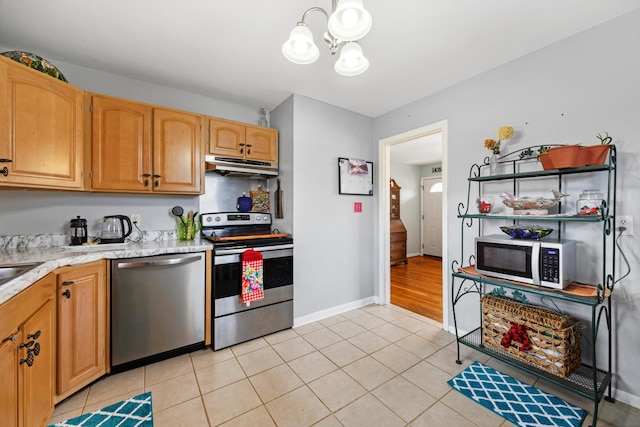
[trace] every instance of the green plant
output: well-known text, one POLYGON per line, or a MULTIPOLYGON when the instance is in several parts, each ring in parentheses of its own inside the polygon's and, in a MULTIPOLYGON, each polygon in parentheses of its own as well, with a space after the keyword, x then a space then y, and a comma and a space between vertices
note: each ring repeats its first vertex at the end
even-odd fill
POLYGON ((540 155, 543 154, 547 153, 550 147, 546 146, 540 146, 538 150, 537 161, 540 162, 540 155))
POLYGON ((608 135, 608 132, 605 132, 606 136, 604 137, 599 134, 596 136, 599 141, 600 139, 600 143, 604 145, 605 144, 609 144, 612 142, 612 138, 608 135))

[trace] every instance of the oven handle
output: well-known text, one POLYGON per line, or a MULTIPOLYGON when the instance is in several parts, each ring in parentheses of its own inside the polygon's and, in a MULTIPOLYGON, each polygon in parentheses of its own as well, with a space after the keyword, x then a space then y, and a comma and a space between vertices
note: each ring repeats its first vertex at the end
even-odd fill
POLYGON ((188 257, 183 257, 160 260, 149 261, 139 262, 132 262, 118 263, 117 265, 119 269, 140 268, 146 267, 157 266, 174 265, 185 264, 197 261, 201 259, 200 255, 196 256, 188 257))
POLYGON ((228 249, 221 249, 215 250, 215 255, 226 255, 241 254, 247 250, 252 249, 258 252, 266 252, 276 250, 292 249, 294 244, 285 244, 283 245, 277 245, 258 247, 251 248, 249 247, 236 248, 228 249))

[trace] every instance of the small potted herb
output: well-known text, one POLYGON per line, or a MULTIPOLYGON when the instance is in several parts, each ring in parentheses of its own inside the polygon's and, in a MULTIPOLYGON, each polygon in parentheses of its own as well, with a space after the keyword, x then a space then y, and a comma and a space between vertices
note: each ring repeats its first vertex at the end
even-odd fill
POLYGON ((587 166, 594 165, 600 165, 605 163, 612 139, 608 134, 608 132, 605 132, 605 137, 600 134, 596 135, 596 137, 600 143, 598 144, 581 148, 585 151, 586 163, 587 166))
POLYGON ((548 153, 549 147, 547 146, 540 146, 539 150, 538 148, 538 153, 537 160, 542 164, 543 170, 550 170, 554 169, 553 163, 548 153))

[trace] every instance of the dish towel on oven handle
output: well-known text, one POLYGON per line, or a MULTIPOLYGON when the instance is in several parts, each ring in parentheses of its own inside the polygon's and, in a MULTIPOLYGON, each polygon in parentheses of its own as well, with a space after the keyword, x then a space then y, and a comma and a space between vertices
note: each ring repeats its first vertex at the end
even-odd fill
POLYGON ((262 299, 264 298, 263 277, 263 258, 261 253, 253 250, 254 249, 246 249, 242 255, 242 278, 241 301, 249 306, 250 302, 262 299))

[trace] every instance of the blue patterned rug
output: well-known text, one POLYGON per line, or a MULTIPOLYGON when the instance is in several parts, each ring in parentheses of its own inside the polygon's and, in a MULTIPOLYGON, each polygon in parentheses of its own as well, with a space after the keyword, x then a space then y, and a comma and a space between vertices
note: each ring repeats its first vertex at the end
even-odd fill
POLYGON ((581 427, 587 412, 552 395, 532 387, 482 364, 478 362, 474 362, 459 374, 447 382, 456 390, 509 421, 521 427, 555 426, 570 427, 581 427))
POLYGON ((153 422, 151 393, 147 392, 108 406, 99 410, 92 412, 64 421, 48 426, 51 427, 70 427, 74 426, 93 427, 153 427, 153 422))

